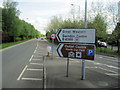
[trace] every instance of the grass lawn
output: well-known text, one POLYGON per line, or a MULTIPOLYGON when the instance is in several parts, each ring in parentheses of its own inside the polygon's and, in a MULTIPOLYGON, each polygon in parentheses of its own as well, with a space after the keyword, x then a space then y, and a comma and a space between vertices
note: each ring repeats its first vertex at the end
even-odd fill
POLYGON ((96 52, 108 53, 109 54, 118 55, 117 50, 112 50, 108 48, 104 48, 98 47, 96 48, 96 52))
MULTIPOLYGON (((27 41, 29 40, 24 40, 22 41, 14 42, 8 43, 4 43, 0 45, 0 49, 7 48, 7 47, 15 45, 23 42, 27 41)), ((28 39, 30 40, 32 39, 28 39)))

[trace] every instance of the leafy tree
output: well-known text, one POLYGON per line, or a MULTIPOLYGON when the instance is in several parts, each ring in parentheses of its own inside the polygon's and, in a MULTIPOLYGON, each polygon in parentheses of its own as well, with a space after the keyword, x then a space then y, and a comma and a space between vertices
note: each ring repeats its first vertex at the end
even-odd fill
POLYGON ((104 18, 99 14, 97 14, 93 21, 93 28, 97 29, 96 30, 96 40, 101 39, 102 40, 106 40, 107 38, 107 23, 106 23, 104 18))

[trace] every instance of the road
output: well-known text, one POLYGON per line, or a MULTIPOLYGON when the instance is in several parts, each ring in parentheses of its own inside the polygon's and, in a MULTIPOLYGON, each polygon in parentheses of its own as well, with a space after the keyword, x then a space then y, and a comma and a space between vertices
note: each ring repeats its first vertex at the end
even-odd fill
POLYGON ((71 59, 70 58, 69 73, 69 77, 66 77, 66 64, 67 59, 58 57, 56 50, 57 45, 54 45, 54 56, 53 58, 49 57, 46 56, 47 54, 47 46, 51 46, 51 43, 50 43, 45 40, 35 39, 30 41, 16 46, 11 48, 6 49, 2 51, 2 80, 3 80, 2 84, 2 88, 44 88, 42 87, 51 88, 110 88, 115 87, 113 88, 118 88, 118 80, 120 80, 119 75, 120 75, 118 72, 120 69, 118 66, 118 65, 120 62, 117 57, 113 57, 95 54, 95 61, 86 60, 85 67, 85 80, 81 80, 81 66, 82 68, 81 60, 71 59), (45 56, 45 57, 45 62, 43 62, 43 56, 45 56))

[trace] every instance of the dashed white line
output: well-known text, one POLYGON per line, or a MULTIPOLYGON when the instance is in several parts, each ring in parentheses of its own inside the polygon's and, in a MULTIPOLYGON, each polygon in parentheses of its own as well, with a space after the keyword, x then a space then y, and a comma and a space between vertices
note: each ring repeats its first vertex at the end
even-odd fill
POLYGON ((33 57, 33 55, 32 55, 29 61, 30 63, 33 57))
POLYGON ((40 59, 31 59, 34 61, 43 61, 40 59))
POLYGON ((119 73, 111 70, 110 70, 99 67, 97 67, 103 70, 115 73, 119 73))
POLYGON ((35 58, 39 57, 37 58, 42 58, 42 56, 34 56, 35 58))
POLYGON ((33 52, 36 53, 36 50, 33 52))
POLYGON ((41 80, 43 79, 37 78, 20 78, 23 80, 41 80))
POLYGON ((84 67, 89 69, 90 68, 99 68, 97 67, 84 67))
MULTIPOLYGON (((114 62, 119 62, 118 59, 112 58, 109 59, 105 58, 107 60, 114 62), (111 60, 112 59, 114 60, 111 60)), ((105 57, 98 57, 102 59, 103 58, 105 57)))
POLYGON ((43 69, 33 69, 29 68, 26 70, 31 71, 43 71, 43 69))
POLYGON ((96 62, 94 62, 94 64, 101 65, 103 65, 111 68, 120 69, 120 68, 110 65, 100 63, 96 62))
POLYGON ((42 65, 44 64, 38 63, 31 63, 29 64, 38 65, 42 65))
POLYGON ((107 75, 116 76, 120 75, 120 74, 116 73, 118 74, 108 73, 104 73, 107 75))
POLYGON ((28 66, 27 64, 19 76, 17 80, 21 80, 20 79, 28 66))

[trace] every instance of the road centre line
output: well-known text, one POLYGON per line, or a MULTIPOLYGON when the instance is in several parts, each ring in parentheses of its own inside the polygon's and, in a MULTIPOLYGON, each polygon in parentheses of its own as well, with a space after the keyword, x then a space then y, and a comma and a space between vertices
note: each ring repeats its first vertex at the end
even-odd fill
POLYGON ((27 64, 17 79, 17 80, 21 80, 20 79, 28 66, 27 64))
POLYGON ((32 71, 43 71, 43 69, 33 69, 29 68, 25 70, 32 71))
POLYGON ((43 79, 37 78, 22 78, 22 80, 41 80, 43 79))
POLYGON ((30 63, 33 57, 33 55, 32 55, 29 61, 30 63))
POLYGON ((31 63, 30 64, 38 65, 42 65, 44 64, 38 63, 31 63))
POLYGON ((115 73, 119 73, 111 70, 110 70, 99 67, 98 68, 100 69, 111 72, 115 73))

